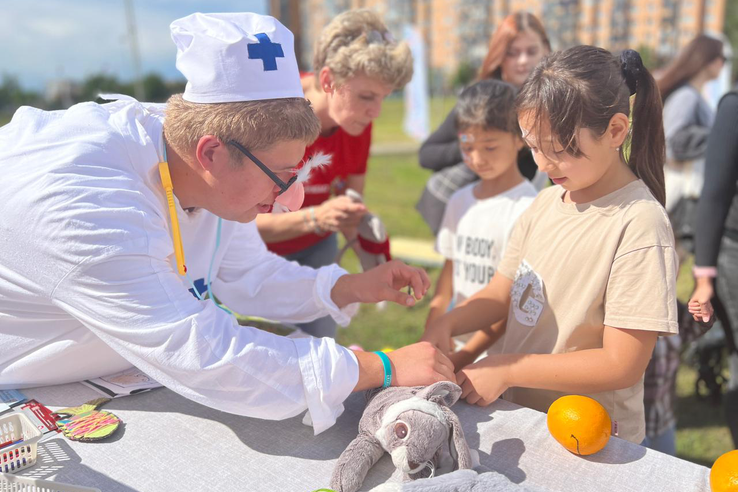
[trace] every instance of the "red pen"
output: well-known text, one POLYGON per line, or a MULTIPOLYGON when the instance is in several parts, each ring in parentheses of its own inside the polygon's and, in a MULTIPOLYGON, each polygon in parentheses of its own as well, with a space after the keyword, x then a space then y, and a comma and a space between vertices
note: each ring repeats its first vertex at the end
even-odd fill
POLYGON ((17 444, 23 442, 23 439, 18 439, 20 440, 14 441, 10 440, 0 444, 0 449, 17 444))

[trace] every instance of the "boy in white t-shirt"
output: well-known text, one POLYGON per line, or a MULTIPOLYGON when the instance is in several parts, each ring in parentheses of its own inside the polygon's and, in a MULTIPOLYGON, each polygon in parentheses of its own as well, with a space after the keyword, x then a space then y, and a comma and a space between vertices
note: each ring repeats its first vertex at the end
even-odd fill
MULTIPOLYGON (((516 220, 533 201, 537 193, 533 185, 521 175, 517 165, 518 152, 524 145, 517 122, 514 104, 515 89, 511 86, 498 80, 487 80, 476 83, 463 91, 457 103, 457 123, 462 154, 466 163, 482 179, 455 192, 449 200, 437 239, 436 249, 447 259, 440 275, 426 324, 486 286, 494 274, 516 220)), ((494 352, 495 338, 492 331, 482 330, 473 335, 463 335, 457 338, 457 345, 464 345, 450 357, 457 370, 472 362, 488 349, 494 352)))

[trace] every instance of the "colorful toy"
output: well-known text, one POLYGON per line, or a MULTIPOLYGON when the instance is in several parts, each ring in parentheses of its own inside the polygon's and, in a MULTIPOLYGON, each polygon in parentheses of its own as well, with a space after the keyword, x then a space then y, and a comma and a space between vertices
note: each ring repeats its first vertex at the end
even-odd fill
POLYGON ((54 413, 62 418, 56 423, 67 438, 74 441, 89 442, 101 440, 110 437, 118 428, 121 422, 119 418, 110 412, 97 410, 98 407, 110 401, 108 398, 100 398, 86 403, 77 407, 71 407, 57 411, 54 413))

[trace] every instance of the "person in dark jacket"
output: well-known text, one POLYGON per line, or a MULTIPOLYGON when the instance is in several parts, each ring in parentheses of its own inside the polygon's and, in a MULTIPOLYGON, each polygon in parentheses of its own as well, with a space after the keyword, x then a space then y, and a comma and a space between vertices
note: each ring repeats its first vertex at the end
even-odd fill
MULTIPOLYGON (((664 102, 663 116, 666 145, 665 181, 666 193, 665 207, 670 216, 681 263, 693 249, 694 230, 689 216, 693 215, 703 180, 703 170, 707 139, 714 120, 714 112, 701 94, 704 84, 718 76, 723 65, 723 46, 721 41, 705 35, 698 35, 683 49, 656 79, 664 102)), ((681 359, 681 348, 706 332, 709 327, 704 324, 693 323, 685 306, 679 302, 679 337, 659 337, 644 377, 646 422, 646 439, 643 444, 647 447, 671 455, 676 455, 676 436, 677 414, 675 406, 677 373, 681 359)))
POLYGON ((717 295, 716 312, 723 323, 730 325, 726 331, 726 339, 730 353, 728 363, 730 376, 727 393, 724 398, 726 419, 732 435, 734 446, 738 448, 738 351, 735 344, 738 339, 738 92, 734 91, 725 95, 719 103, 714 124, 707 141, 704 184, 697 208, 695 232, 695 266, 693 270, 696 281, 695 296, 703 303, 717 295))

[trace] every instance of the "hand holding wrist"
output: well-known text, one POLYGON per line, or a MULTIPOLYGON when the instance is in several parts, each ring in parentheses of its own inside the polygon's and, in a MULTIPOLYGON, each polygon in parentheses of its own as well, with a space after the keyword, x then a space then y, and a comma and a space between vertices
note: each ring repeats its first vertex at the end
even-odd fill
POLYGON ((499 384, 506 389, 515 386, 515 372, 522 358, 522 354, 494 354, 484 358, 473 364, 476 366, 485 366, 495 368, 495 377, 499 384))

